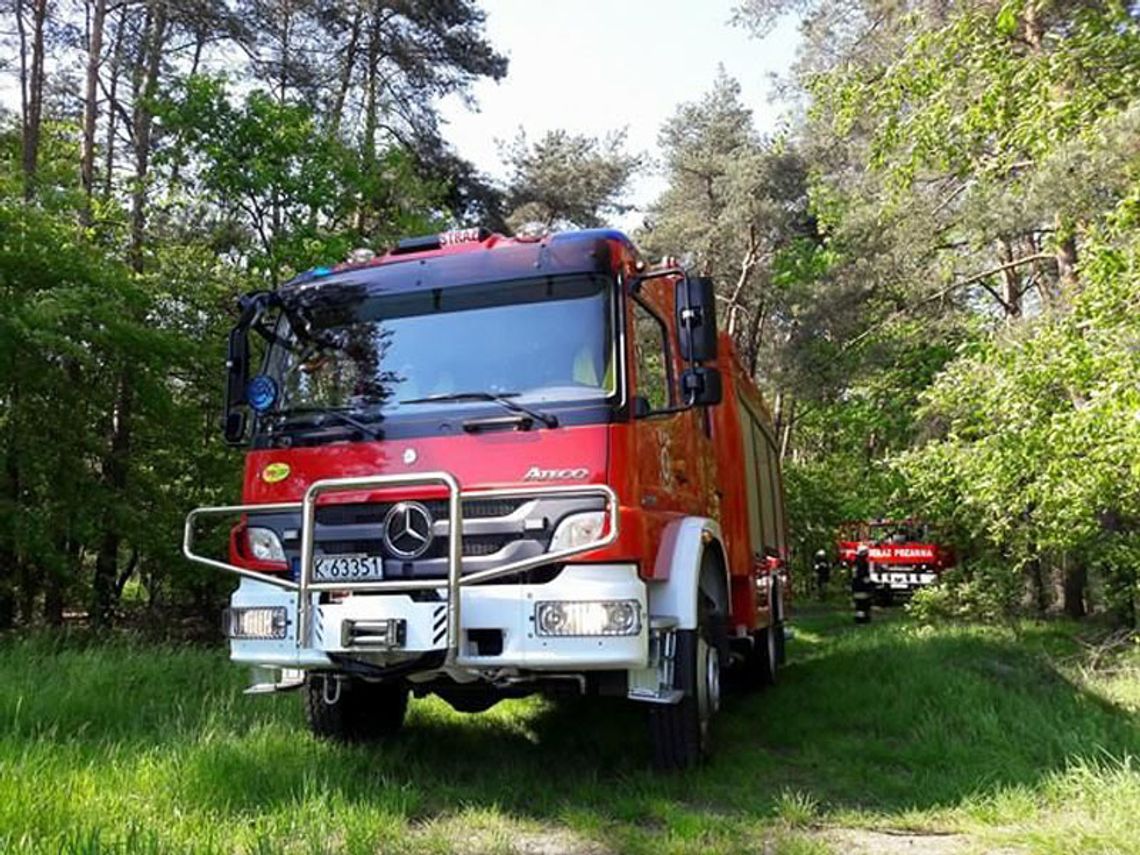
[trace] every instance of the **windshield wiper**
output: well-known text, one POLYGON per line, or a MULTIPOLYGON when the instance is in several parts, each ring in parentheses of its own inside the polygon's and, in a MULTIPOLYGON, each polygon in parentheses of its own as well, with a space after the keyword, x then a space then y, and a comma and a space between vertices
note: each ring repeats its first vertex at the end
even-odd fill
POLYGON ((495 393, 478 391, 474 392, 446 393, 399 401, 403 404, 479 401, 493 402, 513 412, 528 416, 550 428, 555 428, 560 423, 555 415, 539 411, 525 406, 510 399, 520 393, 515 392, 495 393))
MULTIPOLYGON (((281 415, 288 419, 291 414, 308 415, 314 416, 320 421, 312 421, 307 424, 296 424, 291 427, 324 427, 324 420, 330 417, 339 421, 360 431, 367 437, 373 440, 381 439, 381 433, 379 429, 362 422, 342 411, 334 408, 312 408, 311 409, 284 411, 281 415)), ((286 423, 282 427, 286 429, 291 426, 286 423)))

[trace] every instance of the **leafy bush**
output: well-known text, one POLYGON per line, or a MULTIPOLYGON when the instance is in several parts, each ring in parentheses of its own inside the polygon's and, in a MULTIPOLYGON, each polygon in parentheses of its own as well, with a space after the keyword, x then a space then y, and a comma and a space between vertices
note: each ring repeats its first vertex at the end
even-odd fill
POLYGON ((940 583, 917 591, 905 609, 919 620, 927 623, 943 620, 998 622, 1006 620, 1017 614, 1023 602, 1025 589, 1020 576, 1013 574, 1004 563, 977 561, 944 572, 940 583))

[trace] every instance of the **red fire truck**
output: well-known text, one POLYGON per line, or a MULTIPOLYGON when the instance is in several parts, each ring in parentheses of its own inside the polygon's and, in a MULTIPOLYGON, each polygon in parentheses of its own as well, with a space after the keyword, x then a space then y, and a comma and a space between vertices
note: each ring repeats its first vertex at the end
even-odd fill
POLYGON ((880 603, 889 604, 895 594, 909 594, 920 588, 936 583, 943 570, 953 566, 956 560, 952 548, 938 542, 936 535, 927 523, 911 519, 901 520, 879 519, 870 521, 848 522, 841 525, 838 546, 839 559, 848 568, 854 564, 858 548, 862 545, 868 546, 872 581, 875 585, 880 603))
POLYGON ((183 547, 187 558, 241 577, 223 621, 234 661, 256 666, 252 693, 301 689, 310 727, 319 736, 347 739, 383 738, 401 727, 410 696, 438 695, 460 711, 480 711, 505 698, 560 691, 623 696, 647 706, 655 762, 665 768, 689 767, 708 751, 710 723, 720 704, 722 673, 751 684, 772 683, 783 658, 788 549, 779 466, 767 410, 726 336, 716 333, 713 285, 674 266, 647 267, 628 238, 608 229, 513 238, 473 230, 404 240, 382 257, 307 272, 274 291, 248 294, 229 338, 224 432, 230 443, 247 445, 242 504, 194 509, 187 518, 183 547), (199 553, 204 517, 235 519, 226 560, 199 553))

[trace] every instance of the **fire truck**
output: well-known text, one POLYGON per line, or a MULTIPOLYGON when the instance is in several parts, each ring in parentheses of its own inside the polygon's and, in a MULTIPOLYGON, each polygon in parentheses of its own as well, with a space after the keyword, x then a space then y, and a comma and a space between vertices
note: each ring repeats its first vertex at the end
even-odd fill
POLYGON ((838 548, 839 559, 847 567, 853 566, 858 548, 862 545, 868 546, 872 580, 881 604, 889 605, 896 594, 906 595, 937 582, 942 572, 956 563, 955 554, 950 547, 940 543, 930 525, 918 520, 909 519, 901 520, 879 519, 877 520, 844 523, 840 529, 838 548))
POLYGON ((271 292, 248 293, 229 337, 223 434, 228 442, 247 448, 241 504, 194 509, 186 520, 183 549, 187 559, 240 577, 223 620, 233 661, 254 667, 253 693, 300 690, 311 730, 320 737, 353 740, 388 738, 401 728, 410 698, 436 694, 458 711, 479 712, 505 698, 557 692, 621 696, 645 706, 656 766, 690 768, 709 752, 711 725, 729 677, 749 686, 773 683, 784 657, 788 548, 779 462, 766 408, 726 335, 717 333, 712 283, 669 263, 649 268, 629 239, 617 230, 592 230, 509 238, 479 229, 406 239, 384 255, 306 272, 271 292), (229 530, 228 550, 207 546, 209 520, 229 530))

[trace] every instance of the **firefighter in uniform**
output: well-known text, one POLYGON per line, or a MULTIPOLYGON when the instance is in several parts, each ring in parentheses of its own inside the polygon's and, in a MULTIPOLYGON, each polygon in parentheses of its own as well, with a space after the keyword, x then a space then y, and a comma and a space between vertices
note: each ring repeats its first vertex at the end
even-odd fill
POLYGON ((819 549, 815 555, 813 568, 815 573, 818 596, 820 600, 826 599, 827 589, 830 579, 831 566, 824 549, 819 549))
POLYGON ((861 544, 857 550, 851 584, 856 623, 869 623, 871 619, 872 602, 874 587, 870 572, 869 547, 865 544, 861 544))

